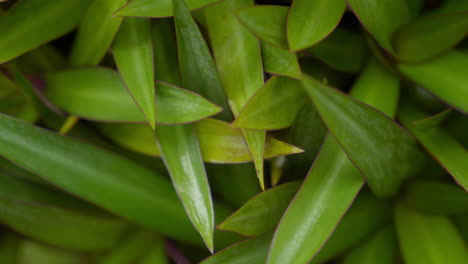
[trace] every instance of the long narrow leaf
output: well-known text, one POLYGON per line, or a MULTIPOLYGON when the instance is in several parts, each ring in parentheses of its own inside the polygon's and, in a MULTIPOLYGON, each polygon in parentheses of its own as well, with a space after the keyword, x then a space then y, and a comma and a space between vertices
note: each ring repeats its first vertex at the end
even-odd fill
POLYGON ((112 47, 115 61, 124 82, 130 93, 138 106, 144 114, 150 126, 154 129, 156 123, 155 80, 154 73, 153 50, 151 31, 151 23, 149 19, 137 18, 126 18, 122 23, 112 47))
POLYGON ((0 40, 0 63, 3 63, 39 46, 57 38, 67 33, 77 26, 91 1, 89 0, 74 0, 57 2, 53 0, 30 0, 28 1, 19 1, 10 9, 4 14, 0 16, 0 30, 2 37, 0 40))
MULTIPOLYGON (((239 23, 234 14, 237 9, 254 5, 252 0, 227 0, 207 7, 204 11, 209 36, 214 56, 223 85, 227 95, 229 104, 235 117, 239 115, 241 110, 253 95, 263 84, 263 72, 260 46, 258 40, 239 23)), ((244 130, 243 134, 254 161, 261 188, 264 189, 263 155, 264 151, 266 133, 263 131, 254 131, 244 130)))
MULTIPOLYGON (((168 17, 173 16, 173 0, 131 0, 130 2, 115 14, 119 16, 142 17, 168 17)), ((221 0, 186 0, 188 8, 191 10, 197 9, 217 2, 221 0)))

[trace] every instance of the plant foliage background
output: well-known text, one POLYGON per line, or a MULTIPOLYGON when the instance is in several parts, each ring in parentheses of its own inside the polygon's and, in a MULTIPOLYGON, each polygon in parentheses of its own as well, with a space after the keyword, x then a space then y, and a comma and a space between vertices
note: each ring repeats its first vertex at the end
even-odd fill
POLYGON ((68 264, 83 263, 130 264, 190 263, 249 264, 357 263, 468 264, 468 118, 468 0, 145 0, 9 0, 0 3, 0 264, 68 264))

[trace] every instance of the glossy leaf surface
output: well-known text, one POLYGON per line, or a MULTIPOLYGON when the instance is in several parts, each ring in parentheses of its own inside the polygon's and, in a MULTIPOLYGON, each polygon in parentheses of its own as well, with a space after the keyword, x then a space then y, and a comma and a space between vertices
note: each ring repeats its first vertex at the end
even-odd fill
MULTIPOLYGON (((249 31, 242 26, 235 16, 234 11, 241 8, 252 6, 253 0, 227 0, 208 7, 204 11, 207 28, 213 53, 223 86, 226 92, 228 98, 228 102, 235 117, 239 115, 241 110, 256 91, 262 87, 263 83, 263 72, 261 54, 259 42, 249 31), (236 54, 235 58, 231 54, 236 54)), ((243 134, 253 159, 260 185, 264 189, 263 155, 265 146, 265 139, 266 133, 263 131, 252 131, 244 130, 243 134)))
POLYGON ((6 175, 0 175, 1 188, 0 191, 0 218, 2 222, 18 232, 27 236, 55 245, 80 250, 93 251, 107 249, 115 244, 124 231, 129 226, 124 221, 101 212, 97 213, 90 209, 83 203, 60 193, 57 194, 50 190, 6 175))
POLYGON ((318 0, 314 1, 304 0, 294 0, 290 10, 287 22, 287 37, 290 49, 293 51, 301 50, 311 46, 323 39, 333 31, 340 21, 346 8, 346 3, 341 0, 318 0))
POLYGON ((248 201, 238 210, 228 218, 220 224, 217 228, 223 230, 235 232, 247 236, 256 236, 273 229, 279 221, 283 212, 284 212, 299 188, 300 184, 301 183, 296 182, 292 183, 287 183, 268 190, 259 194, 248 201))
POLYGON ((234 123, 234 126, 249 129, 260 129, 271 130, 284 128, 292 125, 296 115, 307 99, 306 95, 301 85, 300 81, 280 76, 274 76, 268 80, 262 88, 256 92, 254 96, 250 100, 243 109, 234 123))
MULTIPOLYGON (((126 5, 115 14, 119 16, 142 17, 168 17, 173 16, 173 0, 132 0, 126 5)), ((200 8, 217 2, 221 0, 186 0, 186 3, 189 9, 192 10, 200 8)))
POLYGON ((468 113, 468 101, 464 99, 468 97, 468 88, 466 84, 468 81, 468 76, 466 73, 466 69, 468 66, 468 54, 458 51, 451 51, 445 54, 425 63, 419 64, 402 64, 398 65, 399 70, 405 75, 428 90, 433 94, 445 102, 465 113, 468 113))
MULTIPOLYGON (((194 124, 194 128, 197 136, 204 161, 214 163, 236 163, 251 162, 252 158, 250 154, 247 146, 243 138, 242 131, 233 127, 228 123, 219 120, 211 119, 206 119, 194 124)), ((149 128, 142 124, 107 124, 99 124, 99 129, 116 143, 134 151, 153 156, 161 156, 160 151, 154 143, 155 137, 149 128)), ((293 154, 302 152, 302 150, 271 137, 266 137, 265 154, 265 158, 269 158, 277 156, 293 154)))
MULTIPOLYGON (((123 83, 115 71, 109 69, 96 67, 90 68, 69 70, 52 74, 48 76, 48 87, 46 91, 47 97, 55 104, 66 111, 84 118, 94 120, 116 122, 145 122, 144 116, 138 108, 126 90, 123 83)), ((158 102, 156 106, 156 121, 159 123, 182 123, 193 122, 215 114, 220 111, 220 108, 198 95, 183 89, 161 82, 157 83, 156 95, 158 102)))
POLYGON ((0 16, 0 32, 2 32, 2 37, 0 40, 0 63, 4 63, 37 47, 57 38, 67 33, 77 26, 91 1, 89 0, 74 0, 57 2, 52 0, 32 0, 27 1, 22 1, 18 2, 4 14, 0 16))
POLYGON ((138 106, 144 114, 150 126, 154 129, 156 120, 154 62, 153 61, 153 48, 151 32, 151 22, 149 19, 137 18, 126 18, 122 23, 116 37, 112 48, 115 61, 119 72, 129 92, 132 96, 138 106))
POLYGON ((37 128, 12 118, 0 115, 0 154, 67 191, 71 192, 104 208, 173 237, 196 243, 200 242, 169 182, 165 179, 138 165, 119 156, 84 143, 37 128), (66 179, 63 175, 67 175, 66 179))
POLYGON ((422 263, 436 264, 441 263, 452 263, 457 264, 465 263, 468 258, 468 253, 466 243, 458 232, 454 224, 447 217, 440 215, 423 214, 408 208, 401 202, 395 207, 395 220, 400 246, 405 263, 411 264, 422 263))
MULTIPOLYGON (((416 141, 403 129, 381 112, 311 78, 304 78, 304 86, 326 124, 352 161, 361 169, 374 193, 380 196, 389 196, 397 192, 402 181, 412 176, 419 169, 420 153, 416 147, 416 141), (387 150, 382 153, 382 149, 387 150)), ((366 93, 365 96, 378 95, 377 99, 390 104, 391 108, 395 109, 395 101, 388 100, 376 88, 374 93, 366 93)), ((380 90, 390 93, 395 99, 398 92, 398 86, 392 86, 388 83, 381 83, 394 90, 380 90)), ((369 80, 364 80, 356 85, 363 87, 369 80)), ((356 89, 356 97, 365 101, 359 94, 360 89, 356 89)), ((380 109, 386 112, 384 104, 380 109)), ((370 75, 370 81, 374 78, 370 75)))

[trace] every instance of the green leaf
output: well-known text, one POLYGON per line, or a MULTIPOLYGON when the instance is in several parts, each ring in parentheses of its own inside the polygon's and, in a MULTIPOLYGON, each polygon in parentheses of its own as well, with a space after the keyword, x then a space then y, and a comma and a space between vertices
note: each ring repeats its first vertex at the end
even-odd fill
POLYGON ((112 47, 113 51, 114 59, 117 65, 118 70, 129 92, 132 96, 138 106, 144 114, 150 126, 154 129, 156 122, 155 81, 153 55, 153 47, 151 33, 151 22, 149 19, 137 18, 127 18, 123 21, 112 47))
POLYGON ((426 118, 427 115, 422 111, 405 103, 401 108, 401 112, 400 117, 405 125, 422 145, 429 152, 433 158, 439 162, 442 167, 453 176, 454 180, 462 187, 466 190, 468 190, 468 176, 466 173, 468 170, 468 153, 464 146, 462 145, 454 138, 439 124, 448 112, 443 112, 440 114, 426 118), (418 118, 422 115, 424 119, 418 118), (415 118, 419 119, 421 120, 415 120, 415 118))
POLYGON ((381 0, 377 1, 373 0, 372 1, 366 0, 347 0, 348 5, 364 27, 373 37, 378 43, 382 47, 391 53, 395 53, 391 42, 394 32, 409 21, 412 15, 407 0, 381 0))
POLYGON ((269 254, 267 264, 282 263, 306 263, 320 250, 335 228, 338 223, 357 195, 364 183, 363 178, 336 142, 332 136, 327 136, 322 148, 301 188, 289 206, 276 230, 269 254))
POLYGON ((122 21, 123 17, 114 17, 113 14, 119 8, 126 3, 126 0, 98 0, 91 3, 83 17, 80 24, 77 35, 72 47, 70 58, 70 64, 74 66, 95 65, 100 62, 109 48, 115 36, 122 21))
POLYGON ((48 72, 56 71, 63 68, 65 65, 65 59, 61 53, 55 47, 50 44, 45 44, 17 58, 10 62, 10 64, 14 64, 20 70, 25 73, 35 75, 39 75, 48 72))
POLYGON ((2 234, 0 237, 0 262, 4 264, 17 264, 18 253, 20 244, 20 240, 18 236, 10 232, 2 232, 2 234))
POLYGON ((451 51, 430 61, 420 64, 399 64, 398 67, 401 72, 412 80, 421 85, 442 100, 463 112, 468 114, 468 101, 464 99, 468 97, 468 87, 465 85, 468 81, 468 76, 466 73, 466 69, 468 65, 468 54, 458 51, 451 51))
POLYGON ((200 240, 188 219, 173 189, 168 181, 162 177, 130 161, 109 152, 78 141, 55 134, 0 114, 0 154, 21 166, 33 172, 59 187, 84 199, 92 202, 112 212, 159 231, 164 234, 185 241, 200 244, 200 240))
POLYGON ((468 211, 468 195, 465 190, 462 189, 453 184, 434 180, 428 180, 426 181, 418 181, 411 183, 406 187, 405 198, 406 203, 411 207, 417 210, 424 212, 438 214, 456 214, 468 211))
POLYGON ((395 208, 395 220, 400 246, 405 263, 412 264, 420 263, 435 264, 450 263, 457 264, 465 263, 468 258, 468 251, 466 247, 466 243, 456 229, 455 225, 445 216, 425 214, 418 212, 408 208, 400 201, 395 208))
POLYGON ((300 81, 280 76, 274 76, 268 80, 262 88, 257 91, 243 109, 238 117, 234 122, 234 126, 249 129, 259 129, 272 130, 279 129, 291 126, 294 121, 295 117, 307 99, 302 87, 300 81))
POLYGON ((304 86, 325 123, 344 150, 356 166, 362 171, 374 193, 379 196, 390 196, 396 193, 404 180, 414 175, 420 168, 422 157, 416 146, 416 142, 406 131, 391 120, 387 115, 393 116, 395 112, 399 90, 398 79, 375 61, 373 61, 354 85, 352 95, 361 100, 372 105, 377 105, 381 112, 311 78, 307 77, 303 79, 304 86), (391 81, 382 82, 382 78, 391 81))
POLYGON ((169 262, 166 255, 165 242, 164 238, 160 237, 157 237, 153 242, 147 254, 138 264, 168 264, 169 262))
POLYGON ((299 188, 300 184, 299 182, 291 182, 272 188, 255 196, 248 201, 237 211, 219 225, 216 227, 219 229, 238 233, 245 236, 256 236, 271 230, 277 225, 282 215, 299 188))
POLYGON ((450 49, 463 40, 468 33, 468 12, 455 12, 453 13, 439 13, 422 16, 404 26, 396 32, 393 41, 394 48, 399 59, 405 62, 418 62, 432 58, 450 49))
MULTIPOLYGON (((48 75, 46 95, 53 103, 66 111, 86 119, 111 122, 145 122, 145 118, 132 99, 118 75, 114 70, 97 67, 74 69, 48 75)), ((156 95, 158 102, 156 105, 156 122, 167 124, 193 122, 215 114, 220 111, 219 107, 209 102, 201 96, 188 91, 162 82, 157 83, 156 95)))
POLYGON ((286 23, 289 10, 289 7, 277 6, 259 5, 241 9, 237 12, 237 16, 242 24, 261 40, 268 43, 281 48, 288 48, 286 29, 286 23))
POLYGON ((101 211, 88 206, 80 201, 37 185, 26 182, 7 175, 0 175, 0 217, 1 221, 19 233, 50 244, 79 250, 94 251, 107 249, 114 245, 128 226, 127 223, 119 219, 105 214, 101 211))
POLYGON ((91 0, 74 0, 57 2, 52 0, 30 0, 28 1, 22 1, 18 2, 4 14, 0 16, 0 32, 2 32, 2 37, 0 40, 0 64, 10 60, 48 42, 68 33, 77 26, 84 14, 91 0))
POLYGON ((245 163, 243 164, 211 164, 207 165, 207 170, 211 187, 215 196, 228 205, 232 206, 234 208, 239 208, 246 202, 261 191, 255 173, 255 169, 253 163, 245 163))
POLYGON ((290 10, 287 22, 287 37, 290 50, 295 51, 304 49, 317 43, 323 39, 333 31, 340 21, 346 8, 346 3, 341 0, 317 0, 313 1, 305 0, 294 0, 290 10))
POLYGON ((368 54, 368 47, 362 34, 341 28, 337 28, 327 37, 315 45, 305 50, 304 52, 309 53, 333 68, 339 71, 355 73, 361 70, 367 60, 368 54), (344 46, 343 43, 347 43, 344 46))
POLYGON ((222 120, 229 121, 232 119, 226 97, 214 62, 208 47, 195 21, 192 17, 183 0, 174 0, 174 18, 177 37, 179 65, 181 74, 182 83, 185 83, 184 87, 197 93, 225 109, 221 114, 222 120))
MULTIPOLYGON (((168 17, 173 16, 173 0, 131 0, 130 2, 118 11, 115 15, 120 16, 143 17, 168 17)), ((201 8, 205 6, 210 5, 221 0, 185 0, 189 10, 193 10, 201 8)))
POLYGON ((355 248, 350 251, 343 259, 342 264, 373 264, 377 263, 388 264, 392 264, 397 263, 399 253, 395 231, 394 231, 393 227, 386 227, 375 234, 370 238, 355 248))
POLYGON ((29 263, 40 264, 86 264, 86 260, 84 256, 76 252, 50 246, 45 244, 41 244, 36 242, 27 240, 23 240, 20 245, 17 262, 23 264, 29 263))
POLYGON ((156 236, 149 230, 140 229, 132 232, 127 236, 113 249, 109 253, 99 259, 94 263, 99 264, 120 264, 137 263, 147 251, 149 246, 153 240, 156 236))
POLYGON ((178 48, 174 24, 172 19, 169 18, 165 19, 154 19, 153 22, 152 28, 154 52, 155 70, 155 79, 180 86, 181 84, 181 80, 179 66, 177 58, 178 56, 178 48))
MULTIPOLYGON (((194 126, 204 161, 214 163, 238 163, 251 162, 252 158, 250 154, 247 146, 243 139, 242 130, 233 127, 228 123, 218 120, 209 118, 195 123, 194 126)), ((153 156, 161 156, 159 148, 154 143, 156 139, 150 128, 142 124, 123 124, 100 123, 98 126, 103 133, 119 145, 134 151, 153 156)), ((271 137, 266 137, 264 158, 270 158, 282 155, 288 155, 302 152, 303 150, 278 140, 271 137)))
POLYGON ((330 238, 314 258, 311 264, 322 263, 338 256, 365 239, 378 230, 389 224, 390 213, 388 201, 377 199, 368 192, 361 192, 338 225, 337 226, 330 238))
POLYGON ((289 51, 289 50, 277 47, 265 42, 261 42, 261 47, 264 71, 272 74, 285 76, 297 79, 299 79, 302 75, 301 71, 296 54, 289 51))
POLYGON ((214 214, 210 189, 205 170, 202 156, 193 127, 190 125, 157 126, 156 131, 158 146, 161 151, 164 162, 169 172, 174 187, 191 221, 202 237, 206 245, 211 252, 213 251, 214 214))
POLYGON ((32 123, 38 119, 38 113, 32 100, 19 85, 15 83, 0 72, 0 112, 19 118, 32 123))
MULTIPOLYGON (((228 0, 210 6, 204 9, 208 33, 215 60, 222 83, 227 95, 229 104, 235 117, 239 115, 241 110, 256 91, 262 87, 263 83, 263 74, 262 61, 260 47, 258 40, 241 25, 236 18, 233 12, 237 9, 254 5, 252 0, 228 0)), ((243 134, 255 164, 257 175, 262 189, 264 189, 263 155, 265 146, 265 141, 266 133, 263 131, 255 131, 243 130, 243 134)))
POLYGON ((267 255, 268 250, 268 246, 272 236, 271 234, 267 234, 262 236, 245 240, 239 243, 233 245, 219 252, 200 262, 200 264, 234 264, 257 263, 264 263, 267 255))

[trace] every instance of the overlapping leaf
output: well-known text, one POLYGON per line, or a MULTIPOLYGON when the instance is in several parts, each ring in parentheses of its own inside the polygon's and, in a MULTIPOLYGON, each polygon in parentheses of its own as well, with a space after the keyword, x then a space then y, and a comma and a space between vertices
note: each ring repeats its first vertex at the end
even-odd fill
POLYGON ((406 179, 414 175, 420 168, 421 154, 416 147, 416 142, 408 133, 389 118, 384 113, 391 116, 395 113, 396 105, 395 101, 398 94, 398 80, 381 82, 381 78, 391 79, 395 78, 380 65, 373 63, 356 84, 352 95, 364 101, 371 100, 376 100, 383 113, 311 78, 303 78, 304 86, 326 124, 352 161, 364 173, 373 192, 380 196, 389 196, 397 192, 401 183, 406 179), (368 84, 375 85, 373 92, 366 92, 368 84), (387 92, 390 97, 381 95, 387 92))
MULTIPOLYGON (((260 48, 258 40, 239 23, 233 12, 240 8, 252 6, 253 0, 227 0, 208 7, 204 10, 205 18, 212 49, 222 83, 227 95, 229 104, 235 117, 238 116, 241 110, 256 91, 262 87, 263 83, 263 72, 261 54, 260 48), (233 58, 233 54, 237 54, 233 58)), ((243 130, 244 138, 248 146, 254 162, 261 187, 265 188, 264 183, 263 154, 264 152, 266 132, 262 131, 243 130)))
MULTIPOLYGON (((48 76, 48 86, 46 92, 46 96, 55 104, 66 111, 87 119, 102 121, 125 122, 145 122, 145 118, 132 99, 126 90, 123 83, 116 72, 110 69, 96 67, 91 68, 73 69, 52 74, 48 76)), ((183 89, 161 82, 157 83, 156 95, 158 102, 156 106, 156 123, 184 123, 193 122, 215 114, 220 111, 220 108, 198 95, 183 89)))
POLYGON ((410 209, 401 202, 395 207, 395 220, 400 246, 405 263, 411 264, 428 263, 434 264, 443 263, 449 263, 460 264, 465 263, 468 258, 468 252, 466 248, 466 243, 461 236, 452 222, 446 216, 429 214, 424 214, 410 209))
POLYGON ((468 114, 468 100, 465 99, 468 97, 468 88, 466 84, 468 81, 468 76, 466 73, 466 69, 468 65, 468 54, 458 51, 451 51, 445 54, 427 62, 420 64, 399 64, 398 67, 401 72, 408 77, 428 90, 433 94, 442 100, 463 112, 468 114))
POLYGON ((0 16, 0 32, 2 32, 2 38, 0 38, 0 63, 3 63, 39 46, 57 38, 67 33, 77 26, 91 1, 89 0, 74 0, 57 2, 52 0, 31 0, 27 1, 19 1, 10 9, 4 14, 0 16))
MULTIPOLYGON (((214 119, 205 119, 194 124, 194 128, 197 136, 204 161, 214 163, 236 163, 251 162, 252 158, 243 137, 241 130, 233 127, 228 123, 214 119)), ((147 126, 140 124, 112 124, 99 124, 99 127, 102 132, 118 144, 129 149, 148 155, 155 156, 161 156, 160 150, 154 143, 156 138, 147 126)), ((270 137, 266 137, 264 158, 269 158, 277 156, 293 154, 302 152, 302 150, 293 146, 270 137)))
MULTIPOLYGON (((115 14, 119 16, 144 17, 166 17, 173 16, 173 0, 132 0, 115 14)), ((186 4, 190 10, 201 8, 217 2, 221 0, 186 0, 186 4)))
POLYGON ((93 65, 98 64, 108 50, 121 23, 123 18, 121 17, 114 17, 113 13, 124 4, 126 3, 126 0, 102 0, 92 2, 86 12, 81 21, 77 35, 71 51, 70 59, 70 63, 75 66, 88 65, 93 65))
POLYGON ((290 49, 293 51, 301 50, 311 46, 323 39, 333 31, 340 21, 346 8, 346 3, 341 0, 317 0, 313 1, 305 0, 294 0, 289 13, 287 24, 287 37, 290 49))
POLYGON ((274 76, 268 80, 262 88, 257 91, 243 109, 234 123, 234 126, 249 129, 260 129, 271 130, 284 128, 292 125, 296 115, 307 99, 302 87, 300 81, 280 76, 274 76))
POLYGON ((153 50, 151 31, 151 23, 149 19, 139 18, 126 18, 122 23, 116 37, 112 47, 113 51, 114 59, 117 65, 118 70, 129 92, 132 96, 138 106, 144 114, 150 126, 154 129, 156 123, 155 80, 154 73, 153 50))

